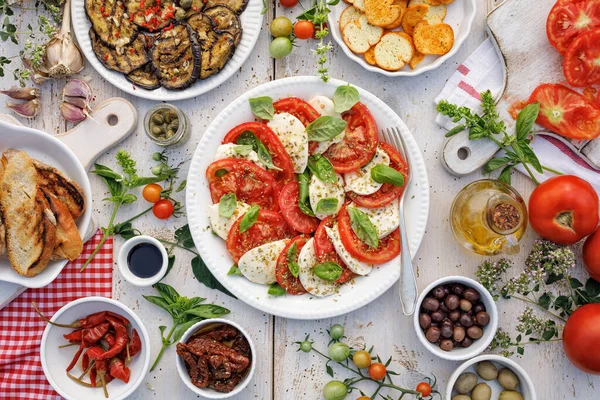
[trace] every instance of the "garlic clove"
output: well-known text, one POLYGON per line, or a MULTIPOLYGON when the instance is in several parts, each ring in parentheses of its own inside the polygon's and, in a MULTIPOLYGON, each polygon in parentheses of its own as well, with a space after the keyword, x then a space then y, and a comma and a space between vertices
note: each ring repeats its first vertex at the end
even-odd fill
MULTIPOLYGON (((68 81, 65 85, 63 89, 63 97, 78 97, 83 98, 87 101, 90 101, 92 97, 91 89, 88 84, 84 81, 79 79, 73 79, 68 81)), ((85 108, 84 106, 80 108, 85 108)))
POLYGON ((19 88, 14 86, 7 90, 0 90, 0 94, 1 93, 10 97, 14 99, 25 100, 32 100, 40 97, 40 90, 36 88, 19 88))
POLYGON ((28 118, 34 118, 40 113, 41 109, 41 103, 38 99, 34 99, 23 103, 17 103, 7 102, 5 107, 12 109, 16 113, 21 116, 28 118))
POLYGON ((86 98, 80 97, 64 96, 63 101, 64 102, 68 103, 77 107, 83 110, 85 110, 89 108, 89 104, 86 98))
POLYGON ((71 122, 79 122, 84 120, 87 118, 87 114, 84 109, 81 108, 67 102, 62 102, 59 108, 62 116, 66 121, 71 122))

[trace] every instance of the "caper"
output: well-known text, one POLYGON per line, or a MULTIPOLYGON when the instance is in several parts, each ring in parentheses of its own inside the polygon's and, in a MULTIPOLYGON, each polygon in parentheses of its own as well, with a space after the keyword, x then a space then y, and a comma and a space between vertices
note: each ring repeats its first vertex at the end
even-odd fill
POLYGON ((180 21, 185 19, 187 14, 185 10, 181 8, 178 8, 176 12, 175 11, 175 16, 176 20, 180 21))
POLYGON ((501 393, 499 399, 500 400, 523 400, 523 396, 518 392, 514 391, 506 390, 502 392, 501 393))
POLYGON ((476 386, 475 387, 472 392, 471 395, 472 400, 490 400, 491 398, 492 392, 490 386, 489 386, 485 383, 481 383, 476 386))
POLYGON ((471 397, 468 396, 463 394, 458 394, 460 395, 454 395, 456 396, 452 397, 452 400, 471 400, 471 397))
POLYGON ((507 368, 504 368, 499 371, 498 377, 498 381, 503 388, 509 390, 514 390, 519 384, 519 379, 515 373, 511 370, 507 368))
POLYGON ((154 136, 158 136, 164 133, 160 126, 154 125, 152 125, 151 128, 151 132, 154 136))
POLYGON ((498 370, 496 366, 492 362, 488 361, 482 361, 477 364, 476 370, 478 375, 483 379, 489 381, 497 379, 498 375, 498 370))
POLYGON ((173 130, 175 133, 178 129, 179 125, 178 121, 173 120, 169 125, 168 124, 167 130, 173 130))
POLYGON ((163 113, 164 122, 167 123, 167 124, 171 122, 172 118, 171 114, 169 109, 165 109, 164 108, 163 113))
POLYGON ((168 139, 174 136, 175 135, 175 131, 174 131, 170 129, 166 131, 166 138, 168 139))
POLYGON ((475 374, 471 372, 467 372, 460 375, 457 380, 453 388, 461 394, 466 394, 470 392, 477 385, 478 379, 475 374))
POLYGON ((193 1, 191 0, 180 0, 179 3, 180 7, 181 7, 186 10, 190 8, 191 8, 193 1))

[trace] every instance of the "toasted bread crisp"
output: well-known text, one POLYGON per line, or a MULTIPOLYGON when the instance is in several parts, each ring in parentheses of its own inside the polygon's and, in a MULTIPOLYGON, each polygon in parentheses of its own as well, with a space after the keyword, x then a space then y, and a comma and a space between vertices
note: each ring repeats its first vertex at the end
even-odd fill
POLYGON ((376 63, 374 51, 375 51, 375 46, 372 46, 370 49, 363 54, 365 60, 368 64, 372 65, 376 65, 378 63, 376 63))
POLYGON ((360 10, 353 6, 348 6, 342 13, 340 16, 340 22, 339 20, 340 30, 342 30, 343 32, 343 28, 349 23, 353 22, 357 22, 363 14, 360 10))
POLYGON ((425 56, 425 55, 419 52, 415 49, 413 56, 409 62, 409 67, 410 65, 411 69, 415 69, 418 64, 422 62, 425 56))
POLYGON ((442 4, 447 5, 451 4, 456 0, 437 0, 442 4))
POLYGON ((399 5, 394 5, 395 0, 365 0, 365 14, 369 23, 375 26, 385 27, 394 23, 402 16, 402 9, 399 5))
POLYGON ((342 34, 343 39, 347 46, 354 52, 360 54, 364 54, 372 46, 378 43, 383 33, 383 28, 374 26, 368 23, 366 16, 362 15, 359 20, 352 23, 348 23, 343 29, 342 34))
MULTIPOLYGON (((444 0, 425 0, 426 3, 430 5, 435 6, 442 4, 446 4, 442 1, 444 0)), ((448 2, 447 4, 449 4, 448 2)))
POLYGON ((384 27, 387 30, 393 30, 401 26, 402 18, 408 4, 408 0, 394 0, 393 4, 400 7, 402 11, 400 14, 398 19, 391 24, 384 27))
POLYGON ((419 4, 408 7, 404 13, 402 20, 402 29, 408 34, 412 36, 415 28, 417 24, 425 20, 426 15, 427 15, 429 10, 429 6, 425 4, 419 4))
POLYGON ((432 54, 443 55, 448 53, 452 49, 454 42, 454 33, 452 27, 449 25, 444 23, 431 25, 424 20, 415 27, 413 37, 415 47, 420 53, 427 54, 432 54))
POLYGON ((446 16, 447 12, 447 8, 445 4, 435 5, 431 5, 427 4, 427 0, 410 0, 410 6, 422 4, 425 4, 429 6, 429 10, 427 15, 425 19, 437 18, 442 22, 446 16))
POLYGON ((358 9, 363 12, 365 12, 366 9, 365 0, 353 0, 352 4, 358 9))
POLYGON ((382 68, 389 71, 396 71, 401 69, 406 63, 410 61, 414 53, 414 47, 410 36, 403 32, 388 32, 382 37, 380 41, 375 47, 374 54, 377 65, 382 68))

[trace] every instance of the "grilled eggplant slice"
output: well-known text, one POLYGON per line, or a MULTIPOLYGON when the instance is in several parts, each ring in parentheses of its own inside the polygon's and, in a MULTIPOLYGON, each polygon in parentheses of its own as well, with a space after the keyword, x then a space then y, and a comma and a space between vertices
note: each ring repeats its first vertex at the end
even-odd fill
POLYGON ((153 69, 158 78, 162 86, 168 89, 185 89, 194 83, 198 77, 201 63, 200 58, 200 47, 195 31, 186 23, 177 23, 172 29, 163 31, 159 35, 155 37, 151 52, 151 57, 153 69))
POLYGON ((200 79, 205 79, 216 74, 221 71, 233 55, 235 48, 234 36, 226 32, 219 35, 217 40, 209 50, 202 52, 202 64, 200 72, 200 79))
POLYGON ((219 33, 227 32, 232 35, 236 46, 239 44, 242 36, 242 28, 241 23, 237 14, 227 6, 215 6, 205 10, 204 14, 211 18, 215 25, 214 30, 219 33))
POLYGON ((107 46, 114 49, 128 45, 134 41, 138 33, 136 26, 130 20, 125 11, 124 3, 127 0, 85 0, 85 12, 92 25, 99 39, 107 46))
POLYGON ((241 14, 245 9, 248 3, 248 0, 207 0, 206 5, 207 8, 217 5, 224 5, 228 7, 238 14, 241 14))
POLYGON ((126 80, 127 79, 135 85, 144 89, 149 90, 155 90, 161 86, 158 78, 152 69, 151 63, 149 63, 144 66, 135 70, 130 73, 126 75, 126 80))
POLYGON ((178 0, 177 3, 179 7, 183 8, 186 12, 186 18, 196 14, 202 12, 205 6, 205 0, 178 0))
POLYGON ((99 38, 92 27, 89 32, 93 49, 97 57, 106 68, 127 74, 141 67, 149 62, 150 58, 148 54, 146 36, 142 34, 138 35, 136 39, 128 46, 121 47, 117 49, 113 49, 105 45, 99 38))
POLYGON ((157 4, 156 0, 129 0, 127 3, 127 12, 133 19, 133 23, 141 29, 151 32, 155 32, 159 31, 174 21, 176 9, 174 0, 160 0, 160 4, 157 4))
POLYGON ((187 23, 190 25, 196 34, 201 47, 202 52, 207 51, 214 45, 220 36, 214 31, 214 21, 205 14, 196 14, 188 19, 187 23))

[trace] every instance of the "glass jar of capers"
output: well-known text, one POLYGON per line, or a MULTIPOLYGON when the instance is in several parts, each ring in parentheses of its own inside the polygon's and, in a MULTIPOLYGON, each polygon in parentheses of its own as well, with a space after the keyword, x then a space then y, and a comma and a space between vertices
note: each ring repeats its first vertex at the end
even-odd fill
POLYGON ((144 126, 146 134, 152 142, 160 146, 166 147, 171 146, 179 146, 189 139, 189 134, 190 130, 189 121, 186 115, 176 106, 169 104, 157 104, 148 110, 144 119, 144 126))

